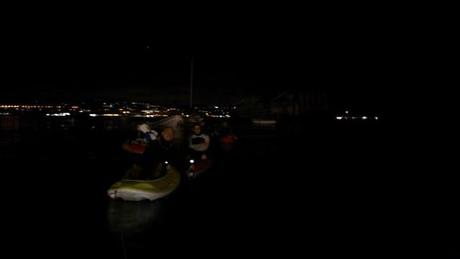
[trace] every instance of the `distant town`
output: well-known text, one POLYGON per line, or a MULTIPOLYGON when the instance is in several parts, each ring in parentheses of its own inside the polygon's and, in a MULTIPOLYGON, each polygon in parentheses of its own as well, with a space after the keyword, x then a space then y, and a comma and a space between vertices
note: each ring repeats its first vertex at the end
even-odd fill
POLYGON ((26 113, 34 113, 40 115, 51 117, 62 117, 78 115, 86 115, 90 117, 123 117, 146 118, 157 118, 166 117, 174 115, 181 115, 188 118, 193 113, 199 113, 204 116, 211 118, 231 118, 231 112, 236 110, 236 106, 228 107, 217 106, 217 105, 201 107, 194 107, 194 109, 184 109, 173 107, 168 107, 142 102, 104 102, 99 104, 70 104, 64 103, 55 105, 47 104, 0 104, 0 116, 4 115, 20 115, 26 113))
POLYGON ((306 118, 314 118, 317 114, 323 121, 335 121, 346 124, 361 121, 370 123, 382 120, 381 114, 360 111, 352 109, 338 110, 329 109, 327 99, 319 95, 306 95, 299 99, 291 98, 287 95, 280 95, 268 102, 264 102, 260 100, 248 98, 234 105, 229 106, 213 105, 175 107, 145 102, 123 101, 101 101, 88 103, 84 102, 76 103, 14 103, 0 104, 0 129, 14 130, 21 129, 60 128, 66 129, 87 123, 87 127, 94 129, 102 128, 107 129, 130 127, 128 121, 154 121, 171 116, 178 115, 188 118, 198 114, 202 119, 217 120, 235 120, 249 122, 256 126, 272 128, 283 123, 290 123, 292 118, 298 118, 298 122, 306 118), (97 121, 104 121, 100 126, 97 121))

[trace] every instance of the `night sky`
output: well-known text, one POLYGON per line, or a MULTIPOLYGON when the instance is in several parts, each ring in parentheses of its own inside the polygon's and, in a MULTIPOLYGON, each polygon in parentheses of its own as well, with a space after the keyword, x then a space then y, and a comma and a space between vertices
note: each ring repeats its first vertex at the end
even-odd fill
POLYGON ((212 103, 229 101, 228 95, 236 98, 254 95, 271 95, 288 90, 325 91, 340 102, 366 106, 378 106, 384 103, 388 95, 403 84, 399 79, 403 74, 410 55, 408 38, 411 33, 410 25, 395 22, 396 17, 375 12, 362 13, 358 12, 346 13, 337 8, 333 11, 317 14, 311 10, 301 11, 294 13, 259 12, 234 13, 230 11, 203 16, 196 13, 159 16, 160 10, 136 12, 131 11, 79 13, 58 13, 50 16, 24 14, 24 19, 17 19, 4 31, 5 75, 2 79, 3 91, 0 100, 7 101, 62 99, 85 99, 99 97, 136 99, 186 101, 189 87, 189 66, 191 56, 195 61, 195 92, 197 102, 212 103))

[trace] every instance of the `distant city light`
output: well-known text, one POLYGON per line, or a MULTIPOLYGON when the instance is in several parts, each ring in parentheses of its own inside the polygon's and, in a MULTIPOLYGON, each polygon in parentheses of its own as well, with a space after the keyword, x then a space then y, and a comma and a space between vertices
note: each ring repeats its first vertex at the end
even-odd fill
POLYGON ((377 116, 375 116, 374 119, 377 120, 380 118, 377 116))
POLYGON ((349 114, 349 111, 347 110, 346 109, 345 114, 349 114))
POLYGON ((342 120, 344 118, 341 116, 337 116, 336 119, 338 120, 342 120))
POLYGON ((362 116, 363 121, 364 120, 367 120, 369 118, 366 116, 362 116))
POLYGON ((47 113, 46 116, 57 117, 71 116, 70 115, 70 113, 55 113, 51 114, 47 113))
POLYGON ((192 165, 194 162, 194 160, 192 159, 189 161, 192 165))
MULTIPOLYGON (((90 117, 120 117, 124 116, 131 117, 154 118, 171 116, 171 113, 177 112, 188 119, 192 116, 178 108, 170 107, 166 107, 144 103, 131 102, 122 104, 118 103, 103 102, 99 107, 95 106, 90 108, 82 107, 83 104, 72 104, 48 105, 42 104, 38 105, 34 104, 30 105, 26 104, 0 104, 0 111, 4 109, 0 115, 11 115, 10 111, 12 112, 19 111, 17 112, 40 111, 41 116, 61 117, 85 113, 90 117)), ((233 107, 236 110, 236 106, 223 107, 216 105, 206 107, 201 108, 195 107, 198 112, 211 118, 230 118, 229 110, 233 107)))
POLYGON ((267 120, 255 119, 252 121, 254 124, 265 125, 272 125, 277 123, 277 121, 275 120, 267 120))

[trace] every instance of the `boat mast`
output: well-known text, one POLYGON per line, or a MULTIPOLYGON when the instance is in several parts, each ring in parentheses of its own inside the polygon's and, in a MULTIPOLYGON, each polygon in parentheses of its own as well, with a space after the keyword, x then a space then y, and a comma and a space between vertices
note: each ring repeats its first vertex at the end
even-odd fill
POLYGON ((194 60, 192 55, 190 65, 190 107, 192 110, 193 106, 193 82, 194 66, 194 60))

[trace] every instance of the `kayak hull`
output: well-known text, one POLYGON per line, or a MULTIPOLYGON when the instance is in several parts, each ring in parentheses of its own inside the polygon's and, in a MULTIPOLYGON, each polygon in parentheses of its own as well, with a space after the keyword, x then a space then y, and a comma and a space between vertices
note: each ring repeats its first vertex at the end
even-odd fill
POLYGON ((174 168, 168 165, 168 169, 165 175, 157 179, 153 180, 134 180, 124 179, 112 185, 108 191, 108 196, 113 199, 120 199, 128 201, 135 201, 148 200, 153 201, 164 197, 172 193, 178 186, 180 182, 180 173, 174 168))

